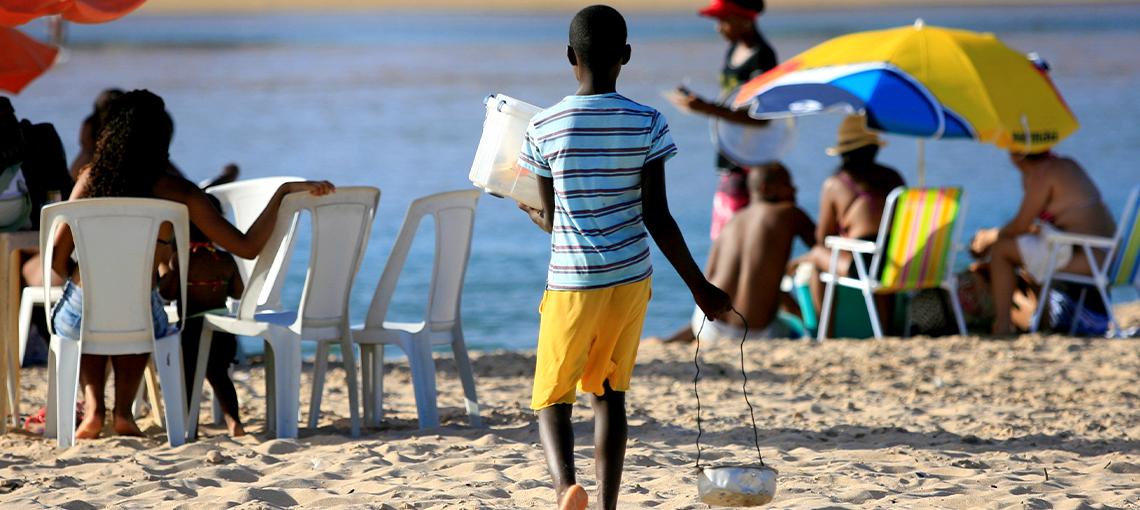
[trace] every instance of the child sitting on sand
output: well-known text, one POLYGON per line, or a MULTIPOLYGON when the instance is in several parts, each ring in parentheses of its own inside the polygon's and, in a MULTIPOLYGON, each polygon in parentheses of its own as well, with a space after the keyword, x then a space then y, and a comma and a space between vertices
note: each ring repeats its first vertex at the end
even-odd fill
POLYGON ((718 317, 731 307, 728 295, 704 279, 667 207, 663 163, 677 152, 664 117, 654 109, 629 100, 616 92, 616 81, 631 52, 624 17, 610 6, 594 5, 579 11, 571 22, 567 55, 579 84, 577 92, 533 117, 517 164, 537 174, 543 203, 541 210, 519 205, 541 229, 552 234, 547 287, 540 308, 541 318, 531 407, 538 412, 541 440, 561 509, 585 509, 588 497, 576 480, 573 459, 572 406, 576 399, 575 386, 593 394, 598 509, 616 509, 627 437, 624 394, 628 390, 650 292, 651 269, 647 231, 686 283, 698 305, 708 317, 718 317))
MULTIPOLYGON (((187 280, 187 319, 184 324, 181 336, 184 372, 186 379, 187 402, 191 399, 192 386, 191 379, 195 373, 200 336, 203 325, 202 315, 206 312, 226 308, 227 297, 240 298, 245 288, 233 255, 219 249, 194 225, 190 224, 189 234, 190 240, 187 280)), ((207 363, 206 377, 221 407, 229 433, 233 436, 241 436, 245 434, 240 418, 236 390, 229 374, 229 368, 235 357, 237 350, 236 337, 229 333, 215 332, 207 363)), ((172 263, 160 269, 164 275, 162 282, 164 296, 177 296, 177 258, 171 258, 172 263)), ((219 211, 220 205, 215 197, 207 196, 219 211)))

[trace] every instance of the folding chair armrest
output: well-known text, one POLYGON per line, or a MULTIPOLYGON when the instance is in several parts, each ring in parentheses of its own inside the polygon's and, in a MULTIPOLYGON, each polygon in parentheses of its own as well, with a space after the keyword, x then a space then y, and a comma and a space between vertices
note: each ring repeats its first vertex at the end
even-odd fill
POLYGON ((1057 231, 1059 232, 1052 232, 1046 235, 1046 240, 1050 242, 1074 245, 1087 245, 1093 248, 1111 249, 1115 243, 1114 239, 1105 237, 1071 233, 1057 231))
POLYGON ((876 243, 871 241, 833 236, 829 236, 825 238, 825 245, 827 248, 836 249, 857 253, 874 253, 876 249, 876 243))

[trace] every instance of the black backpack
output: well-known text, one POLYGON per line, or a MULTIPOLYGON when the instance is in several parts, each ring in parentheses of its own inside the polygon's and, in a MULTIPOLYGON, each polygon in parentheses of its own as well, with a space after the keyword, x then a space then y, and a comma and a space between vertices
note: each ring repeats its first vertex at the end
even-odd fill
POLYGON ((50 198, 54 200, 66 200, 70 195, 73 184, 68 168, 62 141, 53 125, 49 123, 33 123, 25 118, 20 125, 24 140, 24 157, 22 169, 32 203, 31 219, 33 228, 39 229, 40 209, 50 198), (58 197, 49 197, 48 192, 59 192, 58 197))

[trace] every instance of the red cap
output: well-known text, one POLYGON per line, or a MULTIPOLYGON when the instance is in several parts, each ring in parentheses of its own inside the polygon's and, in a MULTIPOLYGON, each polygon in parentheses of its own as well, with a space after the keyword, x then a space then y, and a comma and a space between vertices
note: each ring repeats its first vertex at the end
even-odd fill
POLYGON ((761 10, 754 10, 740 5, 730 0, 710 0, 709 5, 697 12, 702 16, 723 19, 731 16, 742 17, 750 19, 754 18, 762 12, 761 10))

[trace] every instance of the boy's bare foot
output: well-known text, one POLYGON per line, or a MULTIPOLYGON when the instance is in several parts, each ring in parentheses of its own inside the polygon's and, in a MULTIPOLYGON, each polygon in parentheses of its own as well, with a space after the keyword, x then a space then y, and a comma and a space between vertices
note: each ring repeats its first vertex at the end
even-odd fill
POLYGON ((559 504, 559 510, 585 510, 588 505, 588 496, 584 488, 577 484, 574 484, 567 489, 563 495, 559 504))
POLYGON ((122 415, 116 412, 113 417, 113 427, 117 435, 140 437, 144 435, 136 423, 132 415, 122 415))
POLYGON ((231 437, 240 437, 245 435, 246 433, 241 423, 226 415, 225 419, 228 431, 231 437))
POLYGON ((76 439, 95 439, 99 437, 102 431, 105 419, 105 411, 100 411, 86 410, 84 417, 76 429, 76 439))

